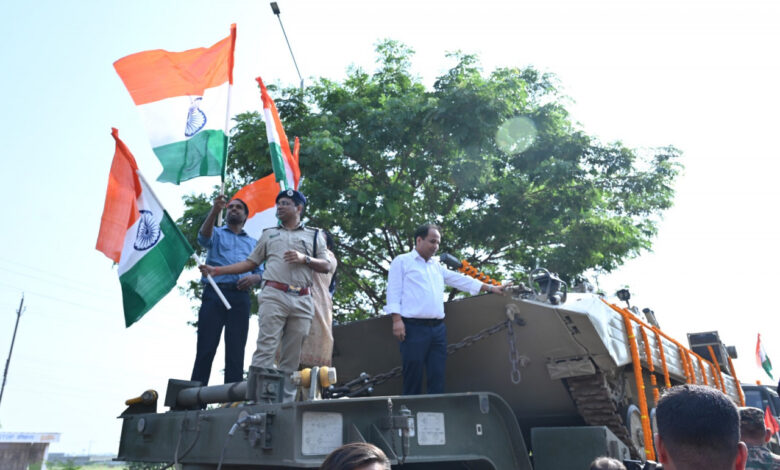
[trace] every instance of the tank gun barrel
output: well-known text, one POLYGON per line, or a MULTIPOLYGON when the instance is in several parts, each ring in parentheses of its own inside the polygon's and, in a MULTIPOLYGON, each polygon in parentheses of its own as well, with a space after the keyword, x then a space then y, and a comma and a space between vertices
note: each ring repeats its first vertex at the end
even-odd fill
POLYGON ((176 410, 195 409, 202 408, 209 404, 230 402, 246 400, 247 388, 247 381, 211 386, 202 386, 200 382, 196 381, 173 379, 169 379, 164 404, 172 410, 176 410))

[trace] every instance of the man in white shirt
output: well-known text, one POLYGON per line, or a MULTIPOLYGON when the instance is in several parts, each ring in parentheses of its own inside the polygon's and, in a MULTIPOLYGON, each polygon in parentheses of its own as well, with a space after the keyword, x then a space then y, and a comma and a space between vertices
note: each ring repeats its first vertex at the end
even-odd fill
POLYGON ((446 330, 443 305, 445 284, 474 295, 481 291, 503 294, 505 286, 495 286, 447 269, 439 263, 438 259, 433 259, 441 240, 441 228, 432 224, 423 224, 414 233, 415 247, 411 252, 397 256, 391 264, 388 277, 386 314, 391 314, 393 321, 393 335, 400 341, 403 375, 403 395, 421 394, 423 373, 427 373, 427 393, 444 393, 445 371, 447 351, 446 330))

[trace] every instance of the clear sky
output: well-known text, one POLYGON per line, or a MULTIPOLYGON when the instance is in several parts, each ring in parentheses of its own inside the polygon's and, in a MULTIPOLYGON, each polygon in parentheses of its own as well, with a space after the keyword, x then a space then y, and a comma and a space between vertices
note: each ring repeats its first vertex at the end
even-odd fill
MULTIPOLYGON (((777 136, 780 72, 780 4, 770 0, 665 0, 386 1, 279 0, 284 23, 303 76, 342 77, 350 63, 373 70, 373 45, 381 38, 399 39, 418 51, 412 65, 427 86, 450 65, 444 52, 458 50, 480 54, 484 68, 531 65, 557 75, 566 94, 572 98, 571 113, 587 133, 638 148, 673 144, 684 152, 685 173, 679 178, 674 208, 667 212, 653 250, 598 281, 610 293, 627 283, 637 305, 654 308, 663 329, 684 342, 687 331, 719 330, 725 343, 737 345, 739 379, 769 381, 753 362, 756 334, 760 332, 780 376, 780 323, 772 292, 780 283, 775 214, 779 197, 777 136)), ((20 324, 0 414, 1 431, 61 432, 61 441, 51 447, 53 452, 116 452, 123 401, 151 387, 163 393, 169 377, 188 378, 195 353, 195 331, 185 323, 195 317, 187 301, 176 289, 133 327, 124 329, 119 282, 110 261, 94 249, 114 146, 109 129, 116 126, 148 180, 153 181, 160 172, 138 113, 111 64, 119 58, 146 49, 182 50, 210 45, 228 35, 231 22, 238 26, 234 110, 258 109, 254 77, 260 74, 267 83, 299 84, 277 20, 266 2, 113 0, 67 2, 43 1, 6 3, 0 22, 0 90, 0 121, 4 145, 0 192, 6 214, 0 236, 0 352, 4 364, 22 291, 27 307, 20 324)), ((151 183, 174 219, 182 215, 182 195, 209 190, 219 178, 204 178, 177 185, 151 183)), ((219 351, 211 383, 221 383, 219 351)), ((257 334, 253 320, 250 339, 257 334)))

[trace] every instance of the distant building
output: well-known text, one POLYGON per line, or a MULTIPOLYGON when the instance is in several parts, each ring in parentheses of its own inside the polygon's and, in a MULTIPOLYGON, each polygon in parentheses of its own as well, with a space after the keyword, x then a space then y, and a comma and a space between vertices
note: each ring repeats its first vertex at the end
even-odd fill
POLYGON ((4 470, 26 470, 32 465, 40 464, 42 470, 45 470, 45 463, 48 452, 49 444, 53 442, 59 442, 60 433, 36 433, 14 432, 0 432, 0 468, 4 470))

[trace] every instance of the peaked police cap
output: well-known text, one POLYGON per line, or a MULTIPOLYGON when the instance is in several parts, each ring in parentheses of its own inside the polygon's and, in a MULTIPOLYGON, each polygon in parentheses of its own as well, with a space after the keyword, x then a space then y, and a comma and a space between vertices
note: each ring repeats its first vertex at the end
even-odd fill
POLYGON ((281 191, 276 198, 277 203, 281 197, 286 197, 291 199, 297 204, 301 204, 305 206, 307 201, 304 195, 300 192, 296 190, 291 189, 287 189, 281 191))

